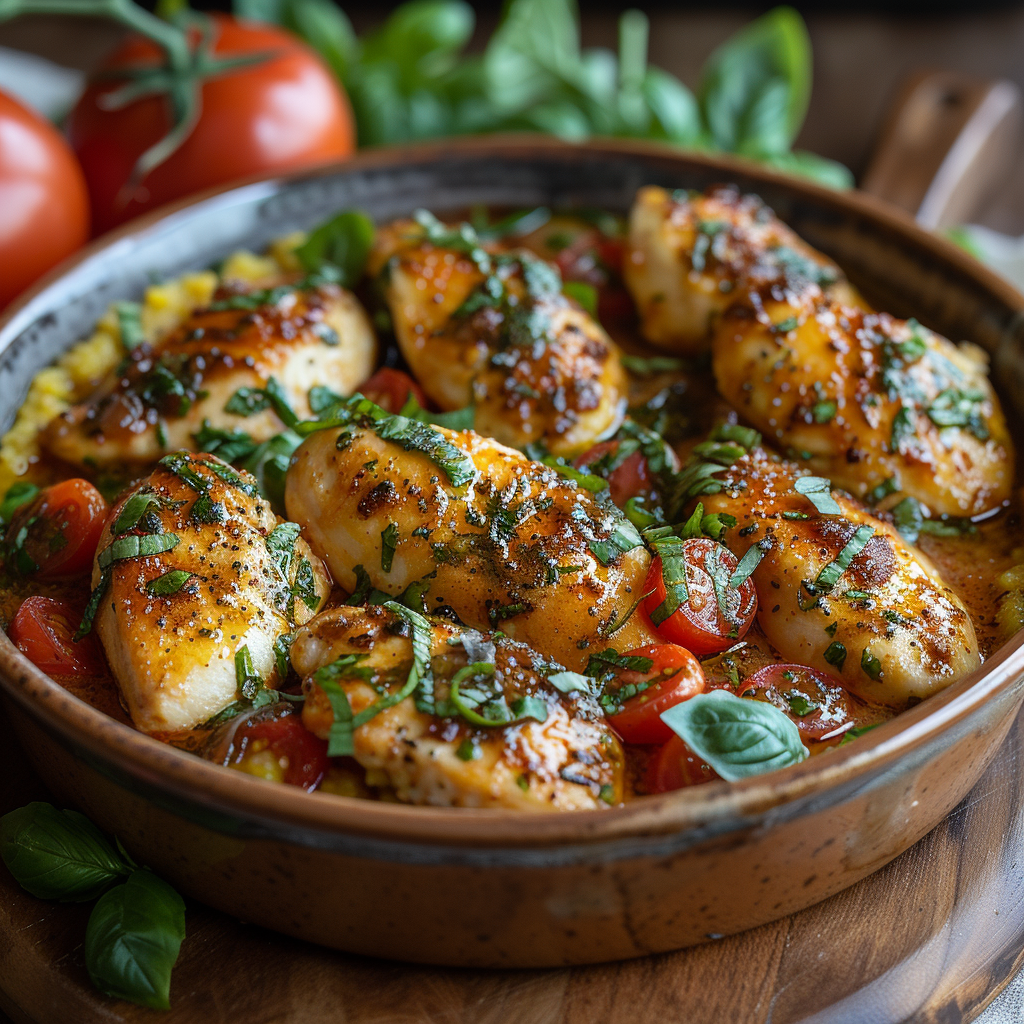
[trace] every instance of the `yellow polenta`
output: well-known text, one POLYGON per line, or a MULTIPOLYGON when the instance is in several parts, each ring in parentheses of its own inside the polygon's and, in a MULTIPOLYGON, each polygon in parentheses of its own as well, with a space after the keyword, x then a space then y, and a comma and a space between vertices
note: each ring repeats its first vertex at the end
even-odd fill
MULTIPOLYGON (((99 321, 92 335, 74 346, 53 365, 40 370, 33 379, 13 425, 0 440, 0 497, 19 478, 33 479, 39 452, 38 437, 40 429, 73 404, 86 398, 117 365, 124 355, 117 312, 112 306, 99 321)), ((294 273, 301 269, 293 251, 304 239, 304 233, 298 232, 274 242, 264 257, 244 250, 233 253, 221 266, 219 274, 212 271, 189 273, 179 278, 147 288, 141 306, 141 323, 146 340, 154 344, 174 329, 193 310, 208 305, 219 283, 230 279, 255 286, 271 281, 283 273, 294 273)))

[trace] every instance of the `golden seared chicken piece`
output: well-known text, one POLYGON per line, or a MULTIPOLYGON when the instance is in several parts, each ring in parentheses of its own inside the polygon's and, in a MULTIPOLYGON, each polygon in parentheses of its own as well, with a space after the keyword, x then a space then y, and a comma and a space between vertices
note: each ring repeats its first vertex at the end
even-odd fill
POLYGON ((766 636, 785 660, 808 665, 839 676, 847 689, 869 701, 900 709, 963 678, 980 664, 979 647, 971 620, 959 598, 944 583, 927 557, 907 545, 895 530, 840 493, 831 495, 827 479, 799 476, 799 469, 756 449, 722 472, 723 492, 704 498, 707 511, 735 515, 738 525, 728 531, 724 541, 739 558, 755 543, 764 552, 752 575, 759 601, 758 620, 766 636), (835 504, 835 514, 821 514, 816 507, 830 496, 835 504), (816 503, 797 488, 817 493, 816 503))
POLYGON ((798 455, 809 466, 861 498, 883 483, 887 492, 899 491, 923 501, 934 514, 973 515, 994 508, 1010 496, 1015 456, 1003 413, 987 376, 987 356, 973 345, 957 346, 913 321, 902 321, 883 313, 869 313, 808 295, 801 300, 751 296, 751 302, 733 306, 719 323, 713 344, 713 366, 719 392, 774 445, 798 455))
POLYGON ((640 616, 628 615, 640 597, 650 557, 635 529, 616 508, 598 503, 591 494, 553 471, 488 438, 415 424, 417 435, 394 425, 411 422, 390 416, 381 426, 362 421, 312 434, 295 453, 287 478, 285 499, 289 517, 301 523, 313 548, 325 559, 336 582, 351 592, 362 582, 394 596, 422 580, 428 610, 448 608, 469 626, 479 629, 497 628, 575 670, 584 666, 589 651, 611 645, 625 650, 655 640, 640 616))
POLYGON ((521 449, 531 442, 541 442, 558 455, 573 455, 589 447, 597 436, 615 426, 624 413, 627 383, 617 348, 597 322, 563 294, 559 271, 529 252, 488 253, 438 224, 424 228, 413 222, 400 222, 379 234, 370 269, 382 268, 386 296, 401 351, 427 395, 445 411, 475 405, 475 430, 521 449))
POLYGON ((476 631, 423 619, 413 627, 383 607, 340 607, 321 614, 300 630, 291 648, 292 664, 303 678, 305 726, 324 739, 336 720, 330 697, 342 691, 356 721, 383 697, 396 694, 407 682, 413 663, 412 628, 424 628, 428 635, 432 677, 413 694, 371 716, 351 731, 352 753, 372 781, 390 787, 403 802, 438 806, 497 807, 541 811, 594 809, 621 802, 624 784, 624 753, 595 700, 581 692, 562 694, 546 677, 561 670, 524 645, 507 639, 493 640, 476 631), (475 716, 495 721, 494 726, 466 720, 458 705, 475 716), (457 674, 472 663, 486 668, 457 674))
POLYGON ((134 724, 142 731, 156 733, 190 729, 208 720, 240 695, 252 697, 262 683, 273 688, 277 675, 274 645, 278 637, 313 616, 330 591, 325 567, 300 536, 297 524, 280 521, 258 495, 253 478, 210 455, 171 454, 117 506, 100 539, 93 574, 94 624, 134 724))
POLYGON ((215 428, 242 430, 260 442, 283 430, 283 423, 261 391, 272 377, 279 386, 279 393, 301 419, 310 416, 308 393, 313 386, 324 385, 337 392, 350 393, 372 372, 376 357, 376 340, 366 314, 353 295, 331 283, 305 289, 288 286, 247 294, 221 290, 211 307, 191 313, 178 329, 153 348, 143 343, 131 351, 117 373, 90 398, 53 421, 43 437, 46 448, 60 459, 90 469, 151 463, 167 451, 200 447, 193 438, 207 420, 215 428))
POLYGON ((640 189, 630 215, 628 242, 623 264, 623 276, 639 310, 643 335, 655 345, 686 355, 695 355, 707 350, 713 326, 722 313, 748 290, 779 284, 798 293, 825 289, 853 305, 861 302, 836 265, 803 241, 756 196, 742 194, 733 186, 714 186, 702 194, 682 191, 670 192, 654 186, 640 189))

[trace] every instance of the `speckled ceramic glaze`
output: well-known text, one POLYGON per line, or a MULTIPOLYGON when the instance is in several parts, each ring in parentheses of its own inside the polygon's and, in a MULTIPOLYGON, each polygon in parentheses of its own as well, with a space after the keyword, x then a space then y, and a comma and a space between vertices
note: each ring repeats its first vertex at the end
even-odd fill
MULTIPOLYGON (((976 782, 1000 744, 1024 695, 1024 633, 989 660, 982 670, 848 746, 783 771, 734 785, 715 783, 598 812, 533 816, 512 812, 418 808, 305 793, 220 768, 174 750, 103 716, 52 683, 0 637, 0 693, 28 753, 57 800, 82 809, 186 893, 237 916, 311 941, 383 957, 450 965, 537 966, 595 962, 673 949, 754 926, 815 903, 876 870, 933 828, 976 782)), ((138 297, 152 275, 167 277, 210 263, 238 247, 255 248, 344 207, 360 206, 382 221, 425 206, 439 213, 476 204, 586 206, 625 211, 640 184, 701 188, 725 180, 758 193, 801 235, 834 258, 873 302, 898 315, 911 315, 954 339, 968 338, 992 352, 997 386, 1014 415, 1024 406, 1024 298, 957 249, 916 228, 907 218, 857 193, 836 193, 743 164, 676 154, 647 146, 600 144, 575 147, 520 137, 370 153, 334 170, 241 186, 137 222, 91 247, 8 314, 0 329, 0 427, 9 425, 34 373, 88 331, 112 299, 138 297)))

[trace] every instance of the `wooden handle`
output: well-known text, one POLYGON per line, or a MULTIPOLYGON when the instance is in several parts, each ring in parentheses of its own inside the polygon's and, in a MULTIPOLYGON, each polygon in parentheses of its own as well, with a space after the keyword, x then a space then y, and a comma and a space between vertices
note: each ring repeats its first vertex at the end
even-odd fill
POLYGON ((861 188, 914 214, 920 225, 933 229, 970 221, 1009 174, 1019 150, 1024 112, 1020 89, 1013 82, 980 80, 958 72, 925 72, 912 77, 904 87, 885 124, 861 188))

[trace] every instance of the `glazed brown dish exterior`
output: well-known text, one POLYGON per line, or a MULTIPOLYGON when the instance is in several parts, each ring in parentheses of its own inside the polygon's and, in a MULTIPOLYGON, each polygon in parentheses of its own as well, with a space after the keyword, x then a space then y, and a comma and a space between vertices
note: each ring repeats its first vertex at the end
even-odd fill
MULTIPOLYGON (((0 642, 0 681, 6 706, 35 766, 59 802, 78 807, 122 840, 134 857, 161 872, 187 894, 250 921, 336 948, 403 960, 473 966, 538 966, 596 962, 673 949, 761 924, 819 901, 879 868, 930 830, 971 788, 996 752, 1024 695, 1024 642, 1019 634, 976 673, 847 746, 780 772, 731 785, 719 782, 606 810, 551 816, 409 807, 294 791, 229 772, 158 743, 80 702, 29 664, 4 637, 0 642)), ((9 423, 31 375, 85 332, 108 300, 137 294, 150 270, 169 276, 207 263, 240 244, 257 248, 292 227, 309 225, 342 206, 362 206, 378 221, 422 206, 444 213, 475 204, 587 206, 623 211, 640 184, 701 188, 723 179, 762 196, 803 237, 834 259, 866 295, 899 315, 912 315, 951 338, 973 340, 993 356, 995 384, 1008 408, 1019 414, 1024 386, 1020 319, 1024 299, 965 255, 864 196, 836 193, 742 164, 681 155, 652 147, 597 144, 579 147, 514 138, 366 155, 340 168, 277 182, 260 182, 194 202, 100 242, 11 312, 0 332, 0 372, 9 423)))

